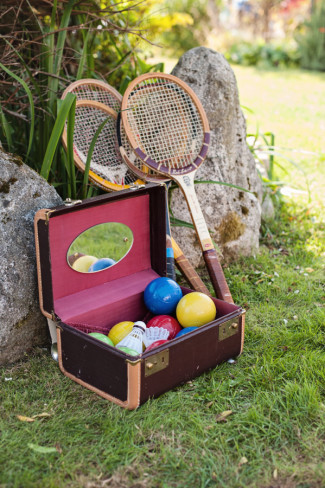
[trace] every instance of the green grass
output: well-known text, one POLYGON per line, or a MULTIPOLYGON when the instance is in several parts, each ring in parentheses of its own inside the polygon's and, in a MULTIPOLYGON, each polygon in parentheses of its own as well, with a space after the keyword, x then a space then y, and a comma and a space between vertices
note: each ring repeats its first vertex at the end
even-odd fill
POLYGON ((283 206, 278 218, 270 227, 268 236, 263 240, 260 253, 256 258, 244 259, 226 268, 227 279, 236 302, 247 308, 247 322, 244 354, 233 364, 225 363, 189 383, 175 389, 131 412, 109 403, 63 376, 47 351, 38 349, 26 359, 1 371, 0 444, 0 486, 13 487, 149 487, 286 487, 307 488, 322 487, 325 476, 325 407, 324 403, 325 367, 324 336, 325 327, 324 272, 324 224, 316 223, 317 215, 288 204, 283 206), (16 415, 34 416, 46 411, 51 416, 37 418, 33 423, 21 422, 16 415), (56 448, 55 452, 47 454, 35 452, 28 444, 56 448), (232 411, 226 422, 216 422, 217 415, 226 410, 232 411))
MULTIPOLYGON (((325 145, 323 136, 325 129, 325 120, 323 107, 325 106, 325 73, 318 73, 299 70, 260 70, 256 68, 231 65, 237 79, 241 104, 254 111, 254 115, 246 111, 248 133, 255 133, 258 125, 260 132, 273 132, 275 136, 275 146, 288 150, 279 150, 285 157, 289 158, 299 165, 307 174, 311 192, 314 200, 320 199, 324 200, 325 162, 325 145)), ((293 185, 297 185, 302 189, 306 189, 306 182, 305 175, 299 170, 292 171, 293 167, 280 157, 278 161, 286 167, 290 174, 277 170, 277 176, 293 185)))
MULTIPOLYGON (((131 412, 109 403, 63 376, 50 358, 48 350, 37 349, 23 361, 0 370, 0 488, 15 488, 107 488, 179 488, 323 488, 325 476, 325 362, 324 342, 325 322, 325 227, 319 192, 324 182, 323 173, 314 167, 315 160, 305 159, 305 168, 318 174, 316 189, 310 204, 304 196, 297 201, 285 200, 278 210, 276 219, 263 229, 260 252, 256 257, 242 259, 224 269, 235 302, 247 308, 246 330, 244 352, 233 364, 225 363, 131 412), (31 417, 46 411, 50 416, 37 418, 31 423, 20 421, 16 415, 31 417), (56 449, 48 454, 37 452, 29 444, 56 449), (232 411, 225 422, 218 422, 218 415, 227 410, 232 411)), ((242 103, 268 115, 263 103, 263 85, 256 92, 256 107, 242 98, 242 103)), ((270 117, 262 116, 261 129, 272 130, 270 117)), ((276 82, 288 89, 287 79, 270 72, 276 82)), ((248 68, 253 80, 263 75, 248 68)), ((288 137, 297 120, 287 125, 288 137)), ((309 137, 303 129, 299 139, 309 137)), ((318 82, 318 74, 307 79, 318 82)), ((310 136, 317 139, 316 129, 310 136)), ((297 177, 292 173, 290 183, 297 177)))

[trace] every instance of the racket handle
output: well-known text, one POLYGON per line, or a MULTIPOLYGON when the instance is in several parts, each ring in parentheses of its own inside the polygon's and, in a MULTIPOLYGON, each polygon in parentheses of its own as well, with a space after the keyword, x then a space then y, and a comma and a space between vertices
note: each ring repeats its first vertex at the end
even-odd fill
POLYGON ((176 281, 176 275, 174 265, 174 258, 170 256, 167 255, 167 266, 166 273, 167 277, 175 281, 176 281))
POLYGON ((229 303, 234 303, 228 286, 220 263, 218 259, 216 251, 212 248, 211 250, 203 251, 203 256, 215 291, 218 298, 225 301, 229 303))
POLYGON ((176 265, 183 275, 191 287, 196 291, 201 292, 209 296, 211 296, 209 291, 188 260, 184 255, 182 251, 176 242, 173 238, 171 238, 175 259, 176 265))
POLYGON ((175 281, 176 281, 176 276, 174 264, 174 252, 172 247, 171 238, 168 234, 166 237, 166 250, 167 262, 166 273, 167 277, 175 281))

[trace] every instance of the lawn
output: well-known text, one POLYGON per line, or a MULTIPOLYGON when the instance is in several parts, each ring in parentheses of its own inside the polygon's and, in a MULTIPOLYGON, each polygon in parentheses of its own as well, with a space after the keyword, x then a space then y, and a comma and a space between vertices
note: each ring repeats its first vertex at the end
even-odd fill
MULTIPOLYGON (((38 349, 19 363, 1 369, 0 414, 0 488, 7 488, 143 488, 147 487, 160 488, 178 487, 187 488, 323 488, 325 476, 325 361, 324 342, 325 320, 325 230, 322 186, 325 180, 320 158, 302 156, 298 163, 313 176, 311 202, 304 193, 296 200, 286 198, 279 204, 276 219, 262 228, 260 253, 255 257, 243 259, 227 267, 225 273, 235 301, 247 309, 247 322, 244 352, 233 364, 226 363, 190 382, 171 391, 131 412, 109 403, 63 376, 54 362, 50 359, 48 350, 38 349), (29 423, 17 415, 32 417, 44 413, 29 423), (220 414, 226 410, 230 414, 223 421, 220 414), (43 453, 41 448, 50 448, 50 452, 43 453)), ((321 119, 321 103, 324 96, 320 89, 325 76, 298 72, 259 72, 253 69, 235 67, 242 103, 254 110, 262 131, 274 131, 277 145, 317 152, 324 151, 319 124, 324 123, 321 119), (295 128, 299 127, 299 118, 304 125, 295 136, 295 128), (286 105, 286 98, 291 104, 298 103, 294 110, 286 105), (301 74, 300 90, 294 84, 301 74)), ((296 169, 287 178, 287 183, 305 186, 296 169)), ((200 275, 207 281, 206 273, 202 270, 200 275)), ((287 169, 292 169, 290 164, 284 160, 287 169)))

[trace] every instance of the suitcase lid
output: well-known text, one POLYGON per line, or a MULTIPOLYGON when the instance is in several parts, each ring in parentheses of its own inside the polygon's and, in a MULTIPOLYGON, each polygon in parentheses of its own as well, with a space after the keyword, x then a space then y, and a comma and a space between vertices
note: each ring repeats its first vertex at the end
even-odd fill
POLYGON ((165 186, 151 183, 134 189, 124 190, 88 199, 74 205, 64 205, 50 209, 41 209, 35 216, 35 230, 40 304, 42 312, 48 317, 53 317, 53 313, 63 321, 68 321, 70 317, 81 316, 89 311, 99 309, 104 301, 120 301, 122 307, 123 299, 132 293, 141 292, 150 281, 158 276, 166 276, 166 225, 165 186), (133 235, 133 243, 126 255, 113 266, 95 273, 81 273, 73 269, 68 263, 68 250, 75 239, 87 229, 108 222, 121 223, 129 227, 133 235))

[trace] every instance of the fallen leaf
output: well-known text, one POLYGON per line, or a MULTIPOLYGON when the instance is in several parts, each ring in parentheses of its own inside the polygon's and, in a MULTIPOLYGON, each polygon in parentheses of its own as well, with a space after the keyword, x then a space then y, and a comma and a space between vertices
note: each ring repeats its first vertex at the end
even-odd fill
POLYGON ((5 377, 4 380, 7 381, 12 381, 13 378, 11 377, 5 377))
POLYGON ((256 285, 263 282, 264 281, 265 281, 264 277, 263 279, 258 280, 255 282, 255 286, 256 285))
POLYGON ((206 406, 207 407, 209 408, 210 407, 213 405, 213 401, 211 401, 207 403, 206 406))
POLYGON ((233 412, 230 410, 228 410, 221 413, 216 416, 216 422, 226 422, 227 417, 231 415, 233 412))
POLYGON ((56 447, 48 447, 37 445, 36 444, 28 443, 28 447, 34 451, 40 453, 45 453, 43 454, 52 453, 56 453, 58 452, 56 447))
POLYGON ((33 419, 38 418, 49 417, 52 415, 46 412, 41 412, 43 413, 35 415, 34 414, 33 419))
POLYGON ((294 294, 299 294, 300 292, 300 290, 296 290, 295 289, 294 294))
POLYGON ((278 473, 277 469, 274 469, 273 474, 274 481, 275 480, 279 479, 278 478, 278 473))
POLYGON ((296 315, 294 315, 293 318, 293 320, 298 320, 298 316, 296 315))
POLYGON ((305 271, 309 273, 315 272, 314 271, 314 269, 312 268, 307 267, 309 268, 305 268, 305 271))
POLYGON ((34 422, 35 420, 36 419, 20 415, 17 415, 17 417, 20 421, 27 422, 34 422))
POLYGON ((61 454, 63 452, 61 447, 60 444, 56 443, 55 446, 55 447, 57 451, 57 452, 61 454))
POLYGON ((244 464, 248 463, 248 459, 244 456, 240 459, 240 461, 238 465, 239 467, 243 465, 244 464))

